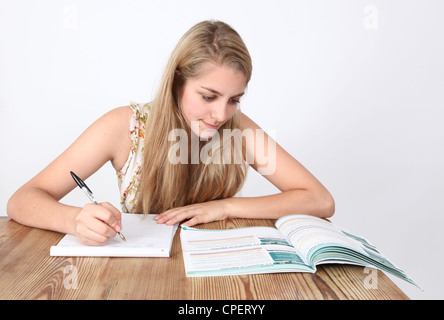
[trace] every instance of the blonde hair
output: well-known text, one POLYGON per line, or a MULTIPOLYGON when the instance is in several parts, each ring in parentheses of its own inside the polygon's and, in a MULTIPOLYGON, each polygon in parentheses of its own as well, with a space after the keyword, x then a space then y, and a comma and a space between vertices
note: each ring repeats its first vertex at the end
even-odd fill
MULTIPOLYGON (((210 62, 219 65, 227 65, 245 74, 246 86, 251 78, 252 68, 251 58, 243 41, 237 32, 228 25, 219 21, 204 21, 197 24, 184 34, 173 51, 166 68, 157 93, 151 105, 151 110, 146 126, 146 130, 143 167, 141 171, 141 178, 136 197, 136 213, 160 213, 168 209, 185 205, 230 197, 236 194, 242 186, 246 177, 245 146, 242 142, 242 163, 234 163, 230 160, 228 164, 202 163, 195 164, 171 163, 168 159, 168 153, 171 147, 175 142, 168 139, 168 133, 175 129, 185 129, 190 136, 190 129, 183 117, 180 108, 180 98, 181 90, 187 79, 198 76, 203 63, 210 62)), ((227 145, 223 133, 223 129, 239 129, 240 111, 236 110, 234 116, 221 127, 218 131, 222 147, 227 145)), ((230 136, 231 156, 240 150, 234 150, 236 144, 231 144, 230 136)), ((219 154, 221 150, 213 152, 213 156, 219 154)), ((199 143, 199 152, 204 144, 199 143)))

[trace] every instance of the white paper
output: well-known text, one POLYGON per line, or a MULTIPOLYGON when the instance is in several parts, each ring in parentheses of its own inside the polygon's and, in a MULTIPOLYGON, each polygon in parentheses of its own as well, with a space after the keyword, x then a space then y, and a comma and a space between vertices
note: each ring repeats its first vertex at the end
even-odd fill
POLYGON ((272 266, 274 261, 265 247, 270 243, 287 244, 284 237, 278 230, 268 227, 257 227, 222 230, 203 230, 184 227, 181 231, 181 240, 184 260, 187 276, 195 276, 196 273, 211 272, 206 275, 217 275, 232 270, 258 267, 263 266, 272 266))
POLYGON ((220 271, 226 269, 230 269, 252 267, 268 265, 273 265, 273 260, 265 249, 265 248, 258 246, 253 247, 238 248, 219 250, 211 250, 199 252, 184 252, 184 259, 187 270, 187 272, 204 271, 220 271))
POLYGON ((67 234, 57 245, 50 248, 50 256, 86 256, 109 257, 169 257, 173 238, 178 225, 170 226, 163 224, 158 224, 153 218, 157 215, 152 214, 148 215, 136 214, 122 214, 122 228, 121 233, 126 237, 126 243, 117 235, 113 238, 108 240, 104 246, 86 246, 78 242, 75 236, 67 234))

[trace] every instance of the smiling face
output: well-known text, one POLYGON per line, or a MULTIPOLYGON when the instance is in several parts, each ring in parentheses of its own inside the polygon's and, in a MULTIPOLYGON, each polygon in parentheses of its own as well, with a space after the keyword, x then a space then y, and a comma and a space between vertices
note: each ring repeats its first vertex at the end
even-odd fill
POLYGON ((244 74, 227 65, 216 65, 207 61, 201 67, 201 71, 199 77, 187 79, 183 85, 180 103, 183 116, 193 133, 204 139, 211 137, 215 132, 219 128, 233 116, 246 87, 246 79, 244 74))

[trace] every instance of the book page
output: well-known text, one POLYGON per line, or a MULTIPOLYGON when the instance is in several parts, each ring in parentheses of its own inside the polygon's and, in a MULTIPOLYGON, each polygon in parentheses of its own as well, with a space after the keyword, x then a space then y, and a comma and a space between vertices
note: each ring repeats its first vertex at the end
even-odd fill
POLYGON ((261 266, 274 264, 272 259, 265 249, 259 246, 255 246, 253 247, 232 249, 212 250, 201 252, 184 252, 184 261, 189 272, 218 271, 226 269, 236 269, 240 268, 261 266))
POLYGON ((167 257, 169 254, 173 238, 178 225, 170 226, 163 224, 158 224, 153 218, 157 215, 151 214, 147 215, 139 214, 122 214, 122 228, 121 232, 125 237, 127 241, 123 241, 117 234, 114 238, 109 239, 104 246, 88 246, 80 244, 74 235, 66 235, 57 245, 52 247, 50 252, 52 256, 106 256, 110 257, 114 256, 123 257, 167 257))
POLYGON ((302 255, 307 263, 314 254, 316 254, 316 260, 327 263, 349 263, 374 266, 379 267, 386 267, 397 271, 401 271, 391 263, 378 249, 363 238, 354 235, 343 230, 334 224, 326 220, 316 217, 304 215, 294 215, 281 218, 275 223, 280 231, 287 235, 288 240, 302 255), (321 249, 324 249, 324 253, 320 254, 321 249))
POLYGON ((183 251, 190 251, 211 250, 255 246, 263 244, 279 244, 288 246, 289 245, 285 238, 277 229, 269 227, 259 227, 243 228, 223 230, 208 230, 183 227, 182 230, 190 232, 181 232, 182 247, 183 251))
POLYGON ((347 236, 335 225, 326 220, 317 217, 306 215, 291 215, 279 219, 276 223, 277 228, 288 237, 286 238, 307 261, 314 248, 317 248, 322 245, 334 245, 347 247, 363 254, 366 254, 359 242, 352 238, 347 236))
POLYGON ((221 230, 204 230, 185 227, 181 228, 181 240, 184 260, 187 276, 229 275, 232 274, 246 274, 270 272, 276 272, 291 268, 301 270, 310 271, 291 245, 287 242, 284 236, 277 229, 268 227, 256 227, 221 230))
POLYGON ((330 263, 355 264, 355 265, 368 266, 388 272, 417 286, 417 284, 412 280, 400 269, 391 263, 378 249, 363 238, 354 235, 342 229, 328 221, 317 217, 305 215, 292 215, 280 218, 276 223, 278 229, 287 236, 287 239, 302 256, 305 263, 312 265, 330 263))

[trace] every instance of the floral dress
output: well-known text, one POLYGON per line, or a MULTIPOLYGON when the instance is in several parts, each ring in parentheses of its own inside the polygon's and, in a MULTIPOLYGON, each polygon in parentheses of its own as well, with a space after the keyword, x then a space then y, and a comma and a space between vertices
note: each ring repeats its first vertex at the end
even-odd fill
POLYGON ((149 114, 150 108, 148 104, 137 104, 132 102, 129 107, 134 111, 130 121, 129 134, 131 141, 131 146, 130 153, 126 162, 120 171, 116 171, 118 181, 120 196, 120 202, 123 213, 135 213, 136 204, 135 199, 136 192, 140 181, 140 175, 142 167, 145 136, 145 125, 149 114))

